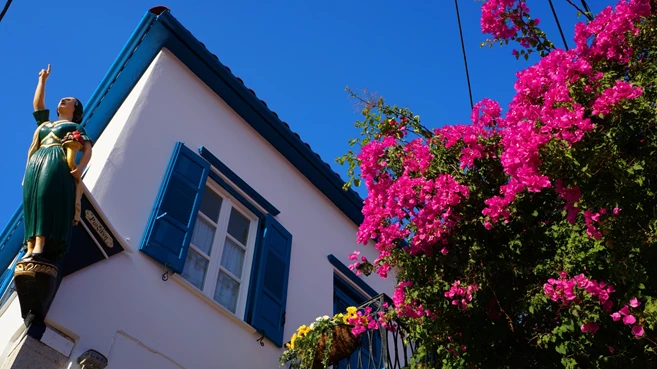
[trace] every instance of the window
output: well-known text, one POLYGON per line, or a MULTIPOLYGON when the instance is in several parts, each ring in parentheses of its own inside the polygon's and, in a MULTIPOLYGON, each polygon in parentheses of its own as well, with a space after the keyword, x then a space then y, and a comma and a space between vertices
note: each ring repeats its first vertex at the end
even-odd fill
POLYGON ((223 191, 213 180, 208 179, 194 228, 185 264, 181 276, 208 296, 216 301, 230 311, 241 316, 244 312, 252 259, 255 242, 257 226, 257 218, 241 206, 241 204, 223 191))
POLYGON ((140 246, 140 251, 162 265, 166 274, 170 272, 179 274, 191 285, 244 320, 278 347, 283 347, 284 325, 292 241, 292 234, 275 218, 280 212, 206 149, 202 147, 199 155, 181 142, 177 142, 165 174, 140 246))
MULTIPOLYGON (((378 332, 369 331, 368 333, 361 336, 361 347, 351 357, 340 362, 337 368, 342 369, 347 368, 347 363, 351 363, 350 368, 358 368, 358 353, 360 353, 362 363, 364 368, 376 367, 379 362, 381 347, 381 338, 378 332), (370 348, 370 339, 374 339, 370 348)), ((334 294, 333 298, 334 308, 334 314, 346 311, 347 307, 352 306, 358 307, 368 300, 364 295, 359 292, 338 275, 334 273, 334 294)))

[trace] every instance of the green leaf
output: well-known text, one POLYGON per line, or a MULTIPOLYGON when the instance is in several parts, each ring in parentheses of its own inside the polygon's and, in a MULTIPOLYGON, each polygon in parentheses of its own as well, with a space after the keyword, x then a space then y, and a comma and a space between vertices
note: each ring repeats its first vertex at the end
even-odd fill
POLYGON ((561 353, 559 354, 565 355, 567 351, 566 348, 566 344, 560 344, 555 347, 556 352, 561 353))

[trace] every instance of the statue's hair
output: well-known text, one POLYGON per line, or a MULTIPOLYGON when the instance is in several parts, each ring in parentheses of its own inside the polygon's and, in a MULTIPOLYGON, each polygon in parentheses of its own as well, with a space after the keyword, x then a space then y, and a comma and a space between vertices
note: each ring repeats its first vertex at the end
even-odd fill
POLYGON ((73 116, 72 121, 79 124, 82 122, 84 110, 83 106, 79 99, 75 98, 75 104, 73 116))
MULTIPOLYGON (((74 113, 73 112, 72 122, 80 124, 82 122, 84 110, 83 106, 79 99, 75 98, 74 113)), ((59 112, 57 115, 59 116, 59 112)))

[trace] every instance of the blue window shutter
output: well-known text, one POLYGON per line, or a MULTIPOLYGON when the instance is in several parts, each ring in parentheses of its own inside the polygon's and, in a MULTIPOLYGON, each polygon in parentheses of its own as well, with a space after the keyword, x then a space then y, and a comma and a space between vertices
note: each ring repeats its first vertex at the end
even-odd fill
POLYGON ((182 273, 193 231, 206 183, 210 167, 209 163, 178 141, 175 147, 174 152, 158 195, 140 250, 176 273, 182 273))
POLYGON ((277 221, 271 215, 267 214, 265 220, 265 226, 263 238, 258 251, 257 265, 253 264, 257 271, 251 306, 252 308, 250 324, 280 348, 283 344, 285 314, 289 271, 292 240, 292 235, 277 221))

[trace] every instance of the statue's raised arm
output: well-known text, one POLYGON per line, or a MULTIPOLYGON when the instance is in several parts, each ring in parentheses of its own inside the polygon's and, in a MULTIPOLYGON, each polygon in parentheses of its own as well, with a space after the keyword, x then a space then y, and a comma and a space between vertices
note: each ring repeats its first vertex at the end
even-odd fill
POLYGON ((33 106, 35 111, 44 110, 45 108, 45 88, 46 82, 50 74, 51 69, 51 65, 49 64, 46 69, 42 69, 39 74, 39 78, 33 101, 33 106))

